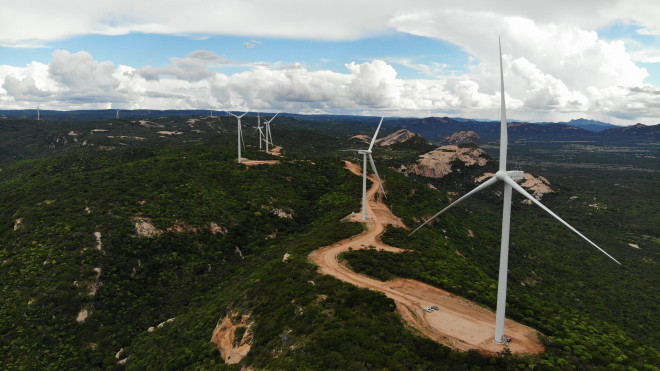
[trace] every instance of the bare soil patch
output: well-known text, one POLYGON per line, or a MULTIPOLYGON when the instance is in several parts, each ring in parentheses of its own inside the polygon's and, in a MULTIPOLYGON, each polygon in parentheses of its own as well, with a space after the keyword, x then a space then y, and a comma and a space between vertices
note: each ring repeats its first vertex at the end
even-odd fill
POLYGON ((251 160, 243 158, 242 159, 241 163, 247 166, 264 165, 273 165, 278 164, 281 162, 278 160, 251 160))
MULTIPOLYGON (((399 252, 404 250, 384 244, 380 240, 385 225, 391 224, 406 228, 398 217, 392 214, 384 203, 374 201, 374 195, 380 190, 376 180, 369 178, 374 182, 368 192, 367 213, 369 217, 366 222, 367 230, 358 235, 318 249, 310 253, 310 259, 319 266, 319 272, 331 275, 341 280, 359 286, 379 291, 396 301, 397 311, 406 322, 426 336, 440 343, 462 351, 475 349, 485 354, 495 354, 503 350, 505 346, 496 344, 492 341, 495 327, 495 313, 468 300, 424 283, 408 279, 399 278, 383 282, 354 272, 338 262, 337 256, 351 248, 355 250, 371 246, 388 251, 399 252), (436 305, 438 309, 427 313, 424 307, 436 305)), ((532 354, 541 353, 544 349, 538 338, 538 332, 531 328, 507 319, 505 325, 505 336, 514 339, 508 345, 510 352, 532 354)), ((352 173, 362 176, 360 166, 347 161, 346 166, 352 173)), ((361 213, 355 213, 349 219, 353 221, 361 221, 361 213)))

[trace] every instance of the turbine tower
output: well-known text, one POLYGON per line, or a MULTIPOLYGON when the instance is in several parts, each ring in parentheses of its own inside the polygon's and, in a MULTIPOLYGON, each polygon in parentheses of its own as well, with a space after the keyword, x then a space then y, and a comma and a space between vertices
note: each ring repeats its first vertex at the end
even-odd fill
POLYGON ((41 120, 40 119, 40 104, 39 104, 36 109, 37 113, 37 121, 41 120))
POLYGON ((119 113, 120 109, 116 109, 116 119, 119 119, 119 113))
POLYGON ((269 120, 265 120, 264 125, 265 123, 265 131, 266 131, 265 135, 266 149, 266 153, 270 152, 269 151, 269 143, 273 144, 272 140, 272 136, 270 127, 270 123, 276 118, 279 113, 279 112, 269 120))
POLYGON ((257 129, 259 132, 259 150, 263 149, 262 148, 262 143, 265 139, 263 128, 261 125, 261 120, 259 112, 258 115, 258 125, 257 129))
POLYGON ((498 283, 498 290, 496 310, 496 321, 494 342, 501 345, 505 342, 504 333, 505 311, 507 283, 508 256, 512 190, 514 189, 535 204, 547 212, 567 227, 617 263, 622 264, 562 219, 542 204, 515 182, 523 178, 523 171, 506 171, 507 149, 507 129, 504 86, 501 50, 501 41, 499 47, 500 52, 501 102, 500 148, 499 169, 495 175, 474 189, 458 199, 434 215, 413 231, 411 235, 450 208, 476 193, 500 181, 504 183, 503 205, 500 260, 498 283))
POLYGON ((241 163, 241 145, 243 138, 242 139, 241 122, 241 118, 247 114, 250 110, 249 108, 245 113, 239 116, 232 113, 228 111, 226 111, 228 114, 237 118, 237 128, 238 144, 237 142, 238 150, 238 163, 241 163))
POLYGON ((366 187, 367 159, 368 159, 379 183, 384 196, 386 197, 386 194, 376 168, 372 155, 372 149, 375 143, 378 133, 383 121, 384 117, 382 117, 368 149, 366 150, 357 150, 357 152, 363 156, 363 176, 362 199, 362 221, 366 220, 367 216, 366 209, 367 200, 366 191, 366 187))

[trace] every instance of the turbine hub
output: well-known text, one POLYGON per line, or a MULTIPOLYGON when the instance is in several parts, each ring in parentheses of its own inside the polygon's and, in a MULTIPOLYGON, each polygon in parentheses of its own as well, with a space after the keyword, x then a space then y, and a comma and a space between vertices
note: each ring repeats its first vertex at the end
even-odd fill
POLYGON ((508 172, 504 170, 500 170, 496 172, 495 176, 498 180, 503 181, 504 181, 505 178, 509 177, 508 172))

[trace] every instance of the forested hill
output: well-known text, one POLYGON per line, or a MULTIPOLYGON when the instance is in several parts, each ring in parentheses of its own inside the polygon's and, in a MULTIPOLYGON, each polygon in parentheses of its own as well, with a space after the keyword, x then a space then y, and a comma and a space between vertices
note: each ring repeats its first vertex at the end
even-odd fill
MULTIPOLYGON (((4 134, 0 148, 0 369, 241 369, 388 369, 619 368, 652 369, 660 364, 658 262, 660 258, 659 209, 653 199, 659 177, 657 148, 590 148, 589 156, 583 156, 583 148, 553 143, 540 148, 548 162, 540 164, 532 146, 510 155, 533 173, 547 176, 556 192, 542 200, 623 262, 619 269, 539 211, 514 199, 508 315, 542 331, 546 352, 535 357, 457 352, 419 336, 399 320, 393 302, 380 293, 358 288, 320 274, 307 258, 311 251, 361 232, 362 225, 340 220, 360 208, 361 179, 345 169, 343 160, 360 161, 356 153, 337 150, 356 147, 350 139, 355 134, 372 135, 376 122, 331 121, 324 123, 286 116, 272 126, 274 142, 284 148, 281 158, 258 151, 254 116, 244 121, 245 158, 279 160, 277 165, 245 166, 236 162, 236 120, 206 116, 75 122, 38 122, 27 120, 0 120, 4 134), (210 335, 225 317, 238 326, 245 315, 249 320, 232 335, 246 334, 252 347, 238 365, 226 365, 210 335)), ((411 251, 396 256, 376 251, 355 252, 344 257, 351 267, 376 277, 402 276, 425 281, 493 308, 497 275, 500 189, 494 189, 462 205, 412 239, 401 229, 390 228, 384 238, 388 243, 411 251)), ((422 139, 373 149, 388 195, 387 204, 412 227, 445 205, 453 194, 474 187, 474 175, 497 168, 492 160, 483 168, 463 165, 445 180, 406 176, 394 170, 435 147, 422 139)))

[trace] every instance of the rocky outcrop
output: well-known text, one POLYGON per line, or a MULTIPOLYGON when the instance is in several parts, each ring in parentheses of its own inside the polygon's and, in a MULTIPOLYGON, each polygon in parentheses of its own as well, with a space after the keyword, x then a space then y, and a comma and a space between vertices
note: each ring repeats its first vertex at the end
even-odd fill
POLYGON ((479 148, 464 148, 454 145, 449 145, 440 147, 428 153, 421 155, 417 163, 407 166, 403 165, 398 169, 405 174, 413 174, 433 178, 441 178, 448 174, 453 172, 452 164, 457 160, 461 162, 466 166, 485 166, 488 160, 486 152, 479 148))
POLYGON ((366 135, 360 134, 361 135, 356 135, 350 138, 353 139, 364 142, 365 143, 370 143, 371 139, 372 138, 366 135))
MULTIPOLYGON (((521 185, 531 191, 533 196, 539 201, 544 194, 555 192, 549 187, 550 183, 546 178, 541 176, 535 177, 528 173, 524 173, 524 181, 521 185)), ((531 201, 527 200, 526 201, 531 203, 531 201)))
POLYGON ((445 139, 448 143, 452 144, 473 143, 477 144, 481 142, 481 138, 478 134, 473 131, 469 130, 462 130, 455 133, 448 137, 445 137, 445 139))
MULTIPOLYGON (((524 173, 524 178, 521 186, 527 189, 537 200, 541 200, 542 196, 548 193, 553 193, 554 191, 550 187, 550 183, 547 179, 542 176, 535 177, 531 174, 527 173, 524 173)), ((474 179, 476 183, 480 183, 491 177, 495 175, 494 173, 485 173, 481 176, 474 179)), ((521 202, 528 204, 532 204, 531 203, 530 199, 526 199, 521 202)))
POLYGON ((406 129, 401 129, 385 137, 376 140, 376 144, 380 146, 389 146, 397 143, 401 143, 406 142, 418 135, 406 129))
POLYGON ((250 329, 252 324, 249 320, 251 316, 247 315, 241 316, 241 321, 237 324, 233 324, 229 315, 226 315, 220 324, 216 325, 212 335, 211 341, 217 345, 222 357, 227 364, 235 364, 241 361, 248 353, 251 347, 252 336, 250 329))

